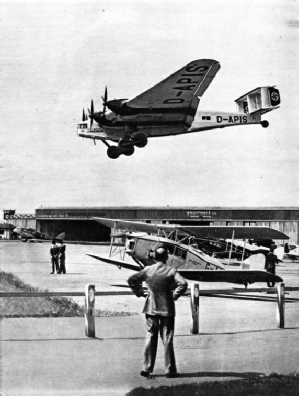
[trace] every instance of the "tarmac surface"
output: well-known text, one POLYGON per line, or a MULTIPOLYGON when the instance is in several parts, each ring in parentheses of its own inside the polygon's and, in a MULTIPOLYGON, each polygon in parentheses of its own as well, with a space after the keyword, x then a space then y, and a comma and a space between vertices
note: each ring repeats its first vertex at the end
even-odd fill
MULTIPOLYGON (((276 316, 277 306, 275 294, 260 294, 214 297, 200 297, 200 326, 198 335, 190 335, 190 297, 183 297, 176 303, 177 311, 175 341, 176 359, 180 377, 168 380, 164 374, 163 344, 159 343, 155 372, 156 380, 147 380, 139 376, 142 365, 142 353, 145 331, 144 317, 140 314, 144 301, 133 296, 109 297, 96 297, 96 308, 120 312, 137 312, 134 316, 96 318, 96 338, 86 338, 84 318, 27 318, 1 319, 2 395, 62 394, 83 395, 122 395, 140 386, 145 388, 188 383, 244 378, 252 374, 265 375, 273 373, 283 374, 296 373, 299 367, 299 292, 290 292, 286 297, 285 329, 278 329, 276 316)), ((67 275, 50 275, 49 244, 32 244, 17 242, 1 242, 0 247, 0 270, 13 273, 24 281, 42 290, 57 291, 83 291, 86 283, 95 283, 97 291, 125 289, 119 285, 124 285, 131 272, 100 263, 85 255, 89 252, 106 253, 109 248, 100 246, 67 245, 67 275)), ((277 272, 284 280, 286 286, 299 286, 299 264, 287 261, 278 265, 277 272)), ((201 288, 228 288, 234 285, 222 284, 200 284, 201 288)), ((251 287, 266 286, 262 284, 255 284, 251 287)))

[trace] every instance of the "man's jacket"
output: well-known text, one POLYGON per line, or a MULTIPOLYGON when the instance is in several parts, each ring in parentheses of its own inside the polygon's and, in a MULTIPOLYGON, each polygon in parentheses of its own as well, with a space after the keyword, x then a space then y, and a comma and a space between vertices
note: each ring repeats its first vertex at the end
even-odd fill
POLYGON ((188 286, 186 280, 177 273, 176 269, 170 267, 162 262, 158 262, 155 264, 147 267, 142 271, 131 276, 128 280, 129 285, 137 297, 146 296, 146 300, 143 313, 150 315, 175 316, 175 305, 174 301, 178 299, 186 290, 188 286), (149 293, 147 296, 141 285, 144 280, 147 284, 149 293))

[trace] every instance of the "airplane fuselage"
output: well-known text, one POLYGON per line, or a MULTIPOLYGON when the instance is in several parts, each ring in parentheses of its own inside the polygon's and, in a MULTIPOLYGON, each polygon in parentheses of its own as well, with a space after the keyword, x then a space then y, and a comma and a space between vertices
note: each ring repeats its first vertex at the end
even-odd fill
POLYGON ((127 241, 126 250, 126 254, 132 257, 135 261, 140 262, 145 266, 151 265, 155 263, 154 259, 149 252, 154 252, 159 246, 163 246, 167 248, 169 255, 167 262, 168 265, 177 269, 189 269, 212 270, 224 270, 225 268, 220 261, 205 254, 200 250, 185 244, 176 242, 173 240, 156 236, 149 236, 145 235, 131 238, 127 241))
POLYGON ((255 114, 240 113, 234 112, 216 112, 209 111, 205 112, 198 112, 195 117, 190 127, 184 124, 184 120, 178 121, 173 121, 171 115, 161 115, 161 117, 154 115, 144 115, 134 116, 134 121, 125 116, 121 117, 119 115, 111 125, 99 126, 94 126, 90 129, 88 120, 79 124, 77 132, 78 136, 98 140, 110 140, 115 142, 120 140, 124 135, 128 134, 132 136, 141 133, 147 136, 147 138, 154 137, 170 136, 203 131, 208 130, 233 126, 237 126, 255 124, 260 124, 261 120, 261 116, 259 113, 255 114))

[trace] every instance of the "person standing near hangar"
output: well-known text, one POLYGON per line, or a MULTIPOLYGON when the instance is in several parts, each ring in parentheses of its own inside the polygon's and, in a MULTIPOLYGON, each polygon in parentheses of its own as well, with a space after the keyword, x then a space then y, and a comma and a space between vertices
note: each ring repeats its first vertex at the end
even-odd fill
POLYGON ((59 266, 58 257, 60 248, 59 247, 56 243, 56 238, 53 238, 52 240, 52 244, 50 248, 51 261, 52 265, 52 272, 49 274, 54 274, 56 269, 56 273, 59 273, 59 266))
MULTIPOLYGON (((276 265, 278 262, 278 260, 277 255, 274 254, 274 250, 278 247, 274 244, 271 244, 270 247, 270 251, 266 256, 265 269, 266 271, 275 275, 276 269, 276 265)), ((268 287, 274 287, 275 283, 276 282, 267 282, 268 287)))

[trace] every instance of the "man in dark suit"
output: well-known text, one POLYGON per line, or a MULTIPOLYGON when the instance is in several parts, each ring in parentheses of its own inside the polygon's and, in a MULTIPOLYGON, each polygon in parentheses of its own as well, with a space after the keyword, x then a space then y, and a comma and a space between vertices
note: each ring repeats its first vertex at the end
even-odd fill
POLYGON ((146 340, 144 351, 144 358, 143 369, 140 374, 145 377, 150 378, 154 368, 157 350, 159 331, 164 345, 165 357, 165 371, 168 378, 178 376, 176 365, 173 343, 175 319, 175 302, 186 290, 188 285, 185 279, 179 275, 175 269, 167 265, 168 253, 164 247, 158 247, 155 252, 155 257, 156 263, 147 267, 140 272, 131 276, 128 280, 129 285, 137 297, 147 297, 143 311, 146 316, 147 331, 146 340), (147 284, 148 288, 148 293, 143 290, 142 283, 144 280, 147 284))
MULTIPOLYGON (((278 260, 277 255, 274 254, 274 250, 278 247, 274 244, 271 244, 270 247, 270 252, 266 255, 265 270, 275 275, 276 265, 278 262, 278 260)), ((268 287, 274 287, 275 283, 276 282, 267 282, 268 287)))
POLYGON ((56 268, 56 273, 59 273, 59 264, 58 259, 59 251, 59 247, 56 243, 56 239, 54 237, 52 240, 52 244, 50 250, 52 266, 52 272, 49 274, 54 274, 56 268))

